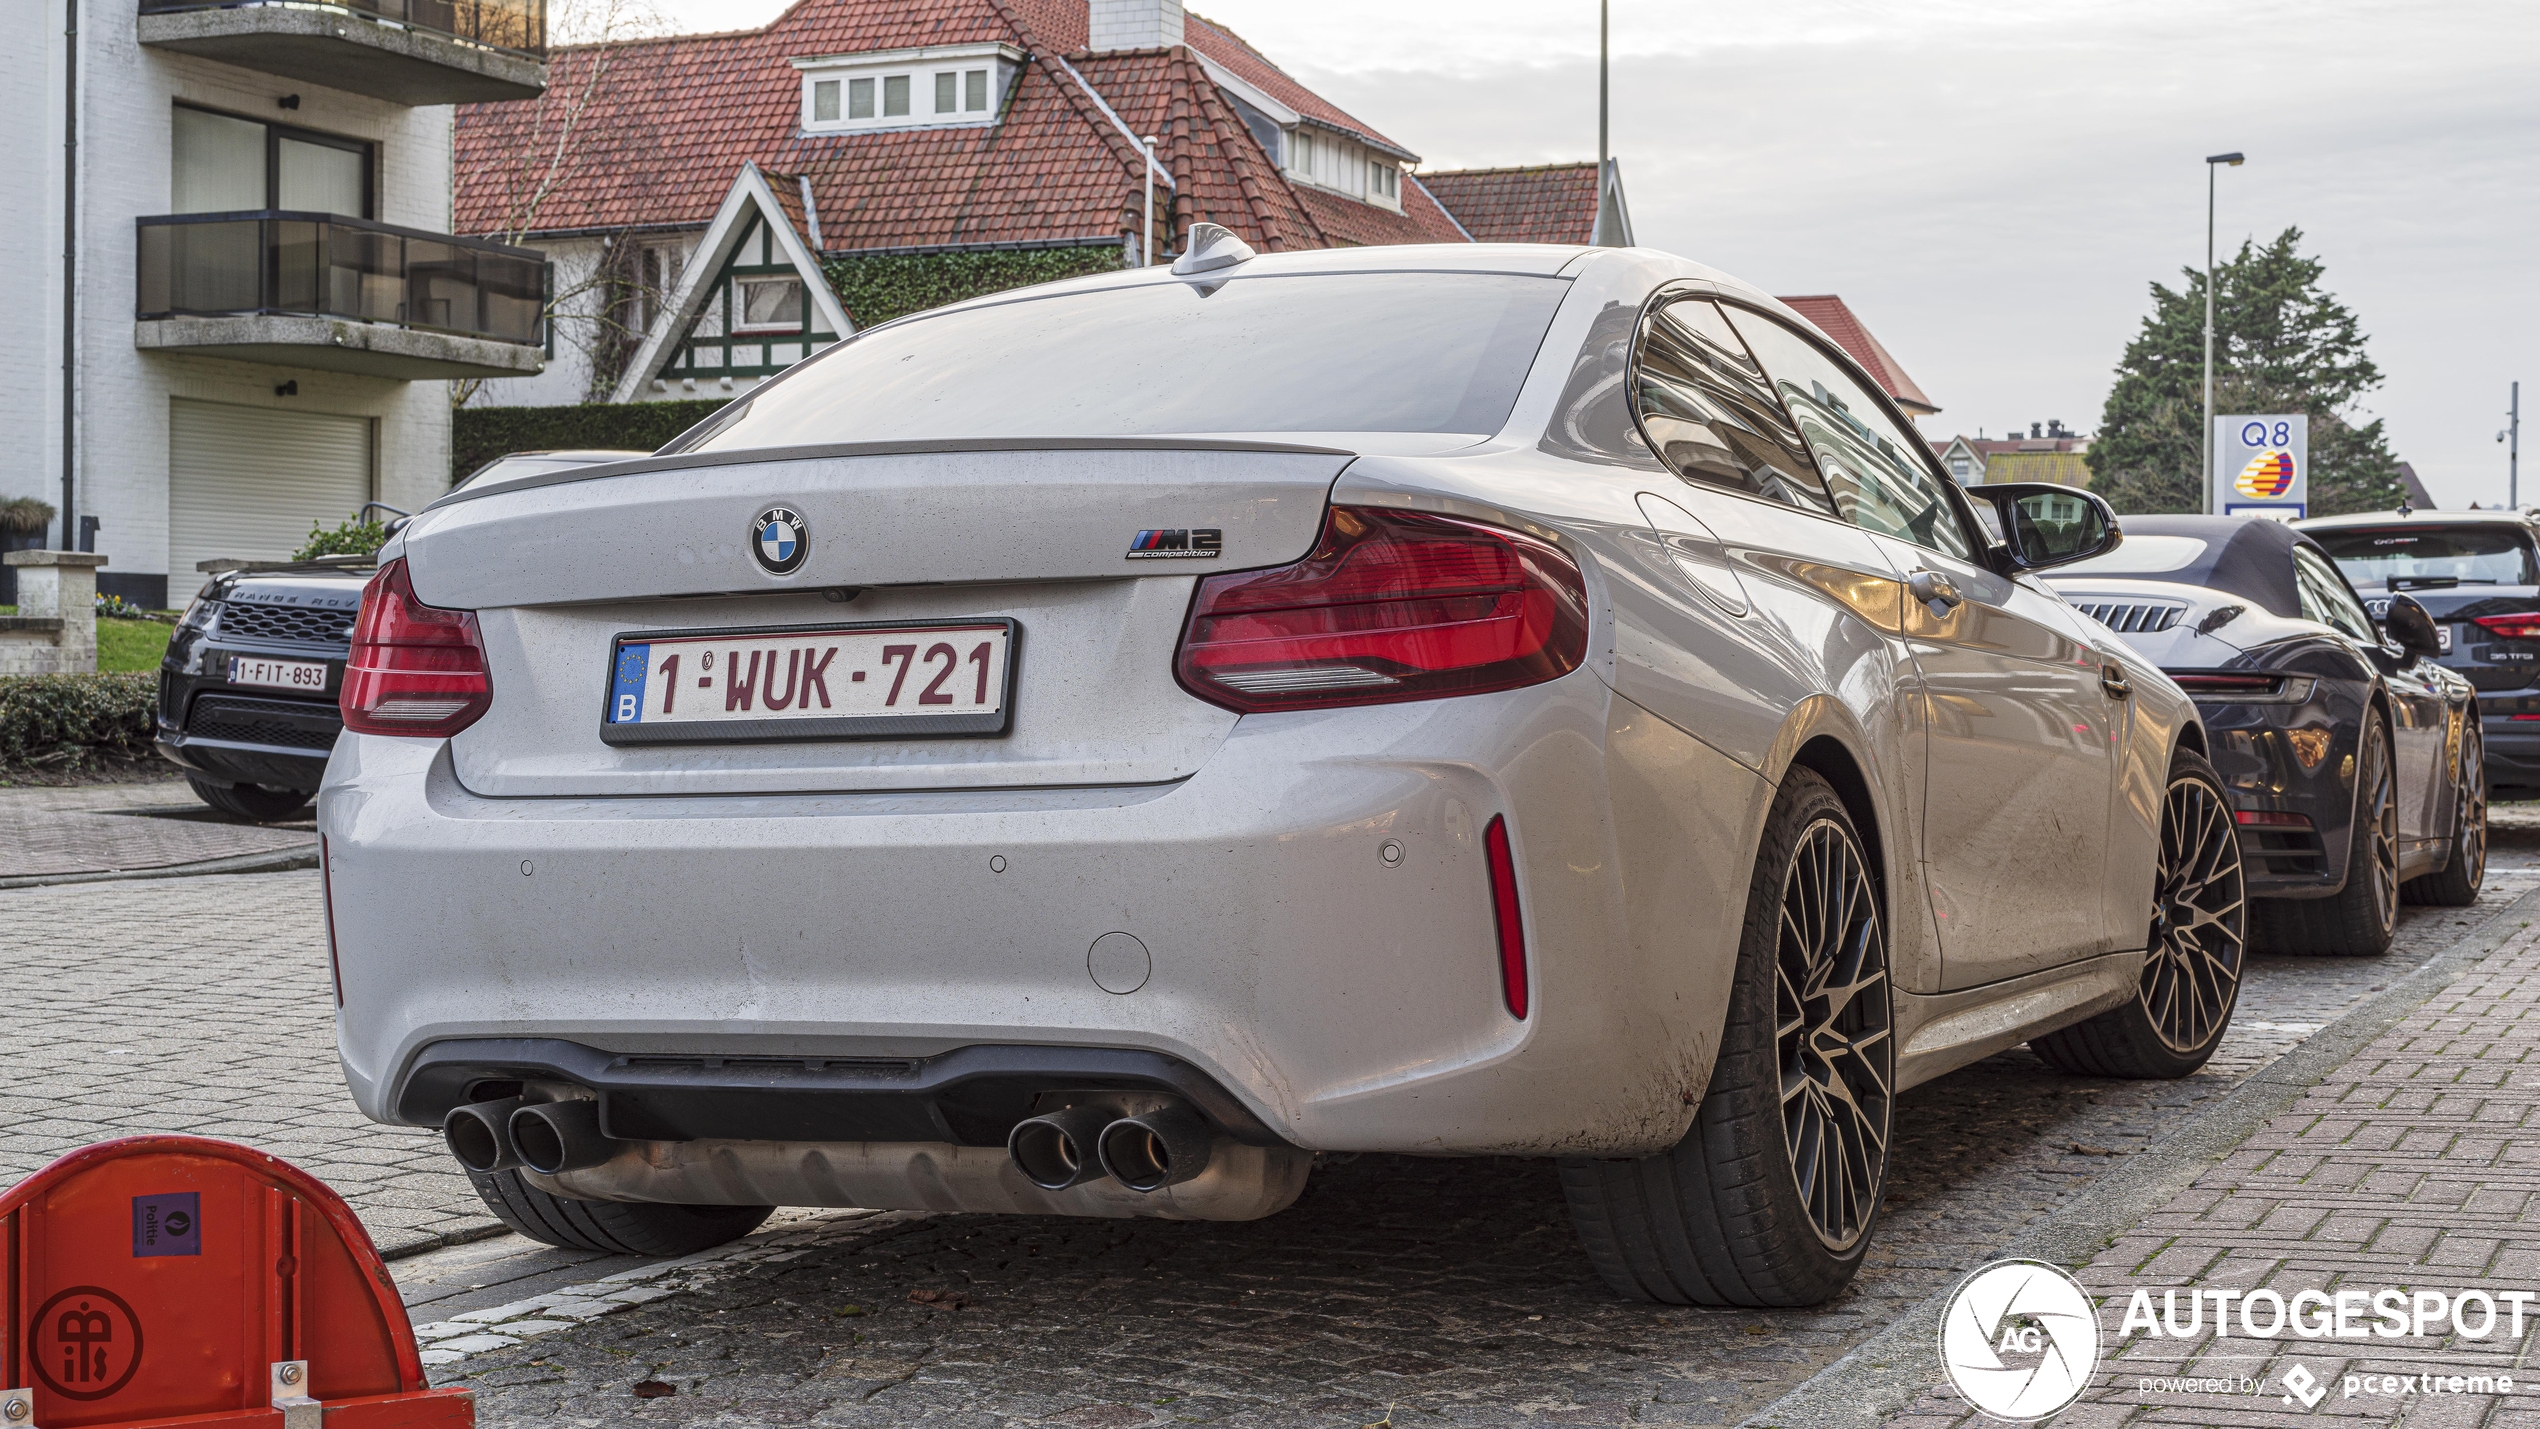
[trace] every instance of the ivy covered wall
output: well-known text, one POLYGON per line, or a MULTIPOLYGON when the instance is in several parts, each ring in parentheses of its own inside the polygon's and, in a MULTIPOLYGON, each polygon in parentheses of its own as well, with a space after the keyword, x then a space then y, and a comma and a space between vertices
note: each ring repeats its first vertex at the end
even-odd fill
POLYGON ((1121 268, 1125 251, 1117 242, 1079 247, 1021 250, 861 256, 827 259, 822 268, 858 328, 872 326, 912 312, 1000 291, 1121 268))

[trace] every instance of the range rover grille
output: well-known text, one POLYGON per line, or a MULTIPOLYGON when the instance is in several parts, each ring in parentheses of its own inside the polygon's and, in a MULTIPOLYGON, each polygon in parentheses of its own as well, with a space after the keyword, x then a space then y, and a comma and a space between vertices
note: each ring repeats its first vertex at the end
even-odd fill
POLYGON ((225 603, 218 618, 217 631, 223 636, 284 642, 345 644, 356 615, 352 611, 225 603))

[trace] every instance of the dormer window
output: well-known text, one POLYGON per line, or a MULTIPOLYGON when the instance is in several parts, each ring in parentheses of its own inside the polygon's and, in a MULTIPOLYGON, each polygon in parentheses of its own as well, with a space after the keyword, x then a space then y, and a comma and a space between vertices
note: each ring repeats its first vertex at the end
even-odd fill
POLYGON ((1012 82, 1023 55, 1014 46, 992 43, 944 46, 791 60, 803 77, 802 129, 809 134, 994 123, 998 98, 1012 82))
POLYGON ((1399 211, 1401 204, 1398 160, 1343 134, 1299 124, 1289 135, 1287 171, 1292 180, 1336 192, 1372 205, 1399 211))

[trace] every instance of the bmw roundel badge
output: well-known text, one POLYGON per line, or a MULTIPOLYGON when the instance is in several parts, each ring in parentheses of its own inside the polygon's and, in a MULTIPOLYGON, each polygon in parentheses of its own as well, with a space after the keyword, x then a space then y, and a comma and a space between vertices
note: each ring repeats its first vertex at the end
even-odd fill
POLYGON ((789 575, 801 567, 808 556, 809 537, 807 524, 801 516, 789 508, 772 507, 757 516, 752 534, 752 551, 761 567, 773 575, 789 575))

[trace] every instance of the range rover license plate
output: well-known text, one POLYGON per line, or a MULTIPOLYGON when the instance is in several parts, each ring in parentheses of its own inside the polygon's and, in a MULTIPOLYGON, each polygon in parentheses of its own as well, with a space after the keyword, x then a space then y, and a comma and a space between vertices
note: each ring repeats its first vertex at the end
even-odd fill
POLYGON ((601 738, 610 745, 1000 736, 1009 730, 1018 625, 1008 618, 969 621, 638 632, 616 636, 601 738))
POLYGON ((228 661, 227 682, 231 684, 315 693, 324 693, 328 686, 329 666, 322 662, 282 660, 232 655, 228 661))

